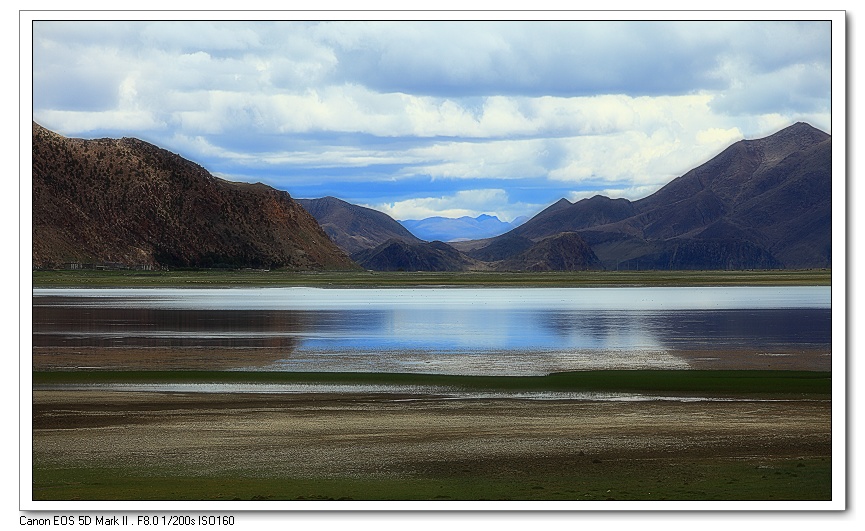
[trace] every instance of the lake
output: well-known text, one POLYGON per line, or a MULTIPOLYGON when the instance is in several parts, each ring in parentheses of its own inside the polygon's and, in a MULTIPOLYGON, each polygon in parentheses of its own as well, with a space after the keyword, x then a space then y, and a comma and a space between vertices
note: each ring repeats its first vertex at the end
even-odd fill
POLYGON ((342 289, 292 287, 278 288, 177 289, 171 288, 92 289, 33 289, 33 369, 98 368, 102 369, 422 372, 426 373, 516 375, 605 368, 780 368, 826 370, 831 368, 831 287, 490 288, 342 289))

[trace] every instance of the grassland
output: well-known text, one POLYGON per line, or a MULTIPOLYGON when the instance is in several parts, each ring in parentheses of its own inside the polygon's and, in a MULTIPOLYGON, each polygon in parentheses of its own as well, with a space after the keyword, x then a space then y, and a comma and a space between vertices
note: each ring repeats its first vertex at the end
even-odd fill
POLYGON ((473 287, 577 287, 630 286, 740 286, 831 285, 831 270, 689 271, 596 271, 574 272, 520 272, 506 273, 484 272, 308 272, 235 270, 130 271, 33 271, 33 287, 221 287, 243 286, 372 287, 444 286, 473 287))
MULTIPOLYGON (((430 509, 440 501, 476 501, 493 500, 590 502, 595 501, 728 501, 751 500, 770 501, 831 499, 831 459, 824 457, 764 459, 759 464, 735 459, 684 459, 677 463, 656 458, 650 466, 635 460, 595 462, 596 458, 586 457, 576 474, 573 467, 548 464, 543 472, 520 478, 486 471, 476 463, 452 462, 423 478, 386 478, 364 479, 337 478, 247 477, 218 473, 202 474, 197 470, 167 469, 136 470, 128 468, 50 468, 37 470, 34 479, 34 498, 42 500, 203 500, 227 502, 223 508, 230 511, 233 501, 289 502, 272 508, 290 508, 293 501, 431 501, 430 509)), ((519 463, 510 463, 511 469, 518 470, 519 463)), ((324 511, 330 508, 326 503, 318 507, 324 511)), ((579 510, 580 503, 571 506, 579 510)))

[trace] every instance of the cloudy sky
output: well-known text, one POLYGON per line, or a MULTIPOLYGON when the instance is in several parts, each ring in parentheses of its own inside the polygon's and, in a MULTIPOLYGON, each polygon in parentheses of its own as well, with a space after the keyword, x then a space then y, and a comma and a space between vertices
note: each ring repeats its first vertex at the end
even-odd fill
POLYGON ((827 21, 589 21, 338 22, 38 21, 33 22, 33 120, 68 137, 138 137, 184 156, 224 179, 266 183, 299 198, 332 196, 384 211, 396 219, 491 214, 506 220, 534 214, 562 197, 573 200, 598 194, 640 199, 740 139, 763 137, 800 120, 831 133, 831 23, 827 21))

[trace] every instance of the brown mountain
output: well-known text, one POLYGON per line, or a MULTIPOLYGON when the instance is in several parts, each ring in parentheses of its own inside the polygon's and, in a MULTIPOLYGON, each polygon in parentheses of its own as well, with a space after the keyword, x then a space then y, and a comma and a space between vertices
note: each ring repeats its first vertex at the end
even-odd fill
POLYGON ((466 245, 472 256, 481 257, 486 249, 492 249, 499 260, 514 257, 525 251, 525 238, 535 242, 565 232, 577 232, 583 237, 606 269, 677 269, 818 268, 831 267, 831 136, 804 123, 797 123, 766 138, 737 142, 709 161, 672 181, 654 194, 637 201, 596 196, 573 203, 561 200, 510 233, 487 241, 484 246, 466 245), (508 254, 504 248, 508 239, 519 244, 508 254))
POLYGON ((375 248, 391 239, 414 244, 422 242, 398 222, 382 212, 352 204, 333 197, 325 197, 318 199, 301 199, 297 200, 318 222, 334 242, 349 254, 353 254, 363 250, 375 248))
POLYGON ((298 269, 354 269, 358 267, 328 237, 313 218, 285 192, 260 184, 233 183, 214 177, 202 167, 168 151, 134 138, 89 140, 66 138, 33 123, 33 268, 50 268, 73 262, 180 267, 257 267, 298 269))
POLYGON ((361 251, 352 255, 353 259, 365 269, 380 271, 463 271, 473 269, 486 269, 485 265, 474 260, 447 244, 439 241, 414 243, 394 239, 383 243, 375 248, 361 251))

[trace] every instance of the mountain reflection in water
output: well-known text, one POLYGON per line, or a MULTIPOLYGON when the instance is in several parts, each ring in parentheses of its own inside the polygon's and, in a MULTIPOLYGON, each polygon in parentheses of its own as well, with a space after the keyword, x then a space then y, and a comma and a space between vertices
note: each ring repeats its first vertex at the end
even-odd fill
POLYGON ((831 353, 830 287, 747 288, 434 288, 373 290, 298 288, 225 289, 36 289, 33 300, 33 363, 35 369, 89 367, 120 369, 172 369, 428 372, 468 374, 539 374, 556 371, 607 368, 829 368, 831 353))

